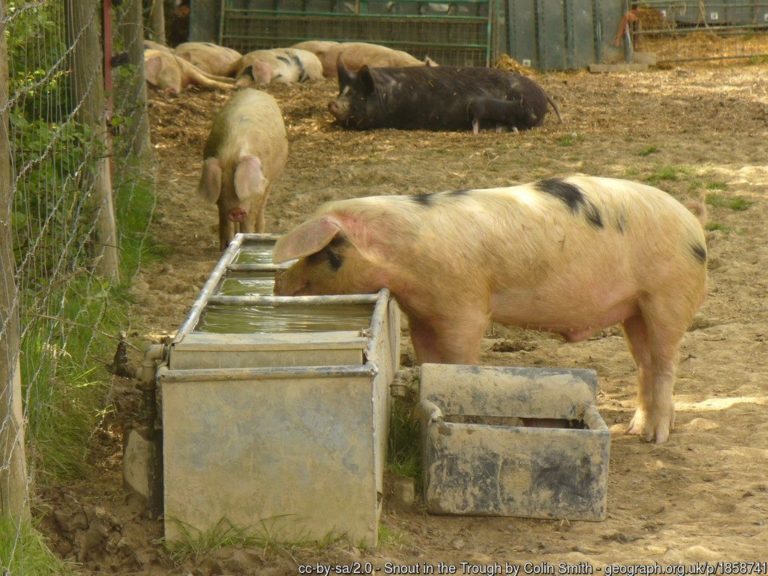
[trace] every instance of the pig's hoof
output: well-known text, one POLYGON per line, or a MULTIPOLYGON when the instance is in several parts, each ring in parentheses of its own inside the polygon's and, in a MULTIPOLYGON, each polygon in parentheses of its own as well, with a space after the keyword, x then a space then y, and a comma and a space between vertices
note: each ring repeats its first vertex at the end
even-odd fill
POLYGON ((670 430, 672 426, 673 416, 669 417, 659 417, 655 418, 649 415, 643 410, 638 408, 627 430, 628 434, 638 435, 646 441, 660 444, 665 442, 669 439, 670 430))

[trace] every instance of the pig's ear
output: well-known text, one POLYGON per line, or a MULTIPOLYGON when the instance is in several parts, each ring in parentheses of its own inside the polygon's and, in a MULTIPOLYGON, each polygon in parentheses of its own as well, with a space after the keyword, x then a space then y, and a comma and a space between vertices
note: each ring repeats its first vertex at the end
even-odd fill
POLYGON ((221 190, 221 168, 218 158, 212 157, 204 160, 202 172, 198 187, 198 194, 211 203, 218 201, 221 190))
POLYGON ((264 178, 259 158, 251 155, 246 155, 238 163, 234 172, 234 186, 236 195, 241 202, 255 197, 261 193, 264 187, 264 178))
POLYGON ((145 79, 153 85, 157 85, 160 72, 162 68, 162 60, 159 54, 154 53, 154 54, 145 59, 144 65, 145 69, 145 79))
POLYGON ((356 78, 356 74, 348 69, 343 62, 342 53, 339 53, 337 57, 337 74, 339 86, 340 89, 350 85, 354 82, 356 78))
POLYGON ((341 230, 338 222, 327 216, 305 222, 277 240, 273 253, 273 262, 278 263, 310 255, 322 250, 341 230))
POLYGON ((364 94, 368 95, 374 93, 375 89, 374 80, 368 66, 365 65, 359 69, 357 73, 357 78, 358 82, 361 87, 364 94))

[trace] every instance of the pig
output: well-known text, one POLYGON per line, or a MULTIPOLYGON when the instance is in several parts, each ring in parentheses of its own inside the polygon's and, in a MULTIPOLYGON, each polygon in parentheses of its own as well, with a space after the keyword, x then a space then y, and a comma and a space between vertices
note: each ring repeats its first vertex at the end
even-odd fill
POLYGON ((638 371, 637 408, 627 431, 659 444, 667 440, 674 421, 673 389, 680 342, 705 297, 707 250, 701 222, 675 198, 654 187, 625 180, 577 175, 509 187, 467 190, 408 196, 370 197, 324 203, 312 217, 277 240, 272 257, 277 262, 299 259, 276 279, 275 295, 371 293, 387 287, 408 319, 412 343, 418 362, 478 364, 483 336, 492 321, 560 334, 568 342, 581 342, 600 329, 620 323, 638 371))
POLYGON ((316 55, 309 51, 291 48, 277 48, 266 50, 256 50, 243 55, 238 63, 236 77, 238 86, 260 85, 276 81, 288 84, 322 79, 322 65, 316 55))
MULTIPOLYGON (((503 126, 508 126, 517 133, 519 125, 532 125, 535 121, 530 109, 526 107, 520 99, 514 100, 502 100, 494 98, 480 97, 471 100, 468 105, 468 111, 471 122, 473 133, 478 134, 482 124, 494 126, 499 133, 503 126)), ((555 103, 550 101, 559 121, 562 122, 559 110, 555 103)))
POLYGON ((175 47, 174 52, 177 56, 191 63, 201 70, 211 75, 227 77, 233 77, 237 71, 237 67, 242 55, 237 51, 233 49, 208 42, 185 42, 175 47))
POLYGON ((204 149, 202 171, 197 192, 209 202, 218 204, 220 249, 224 250, 232 239, 238 226, 240 232, 263 232, 265 228, 264 219, 265 206, 271 187, 283 171, 288 158, 288 145, 282 113, 275 99, 267 93, 251 88, 246 88, 235 93, 216 115, 204 149))
POLYGON ((171 94, 178 95, 190 85, 195 85, 202 88, 213 89, 230 90, 234 88, 234 81, 230 78, 218 77, 205 73, 189 62, 176 56, 171 50, 158 49, 144 49, 145 77, 149 84, 171 94))
POLYGON ((345 43, 337 43, 303 44, 309 49, 315 53, 322 63, 324 76, 328 78, 334 78, 338 77, 337 61, 341 55, 348 70, 356 71, 365 66, 372 68, 386 67, 433 66, 438 66, 432 59, 420 60, 406 52, 375 44, 360 42, 347 42, 345 43))
POLYGON ((542 124, 549 104, 556 108, 552 100, 538 84, 526 76, 498 69, 479 67, 426 66, 401 68, 371 68, 364 66, 357 73, 348 70, 343 59, 338 58, 339 96, 329 104, 329 111, 343 127, 361 130, 384 128, 443 130, 467 130, 473 128, 473 120, 468 112, 470 103, 479 98, 491 99, 511 103, 509 107, 517 113, 507 115, 513 129, 526 130, 542 124))
POLYGON ((173 52, 173 50, 165 45, 148 39, 144 39, 142 45, 145 50, 159 50, 167 52, 173 52))
POLYGON ((311 52, 317 56, 321 63, 323 76, 326 77, 335 77, 336 72, 335 59, 341 45, 338 41, 316 40, 300 42, 291 46, 291 48, 305 50, 311 52), (333 51, 334 57, 326 56, 330 51, 333 51), (327 67, 325 61, 330 61, 331 65, 327 67))

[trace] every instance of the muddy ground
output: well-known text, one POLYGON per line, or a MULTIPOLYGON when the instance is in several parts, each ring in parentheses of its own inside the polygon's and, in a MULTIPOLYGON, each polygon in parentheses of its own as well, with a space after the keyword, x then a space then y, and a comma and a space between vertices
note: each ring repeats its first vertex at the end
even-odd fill
MULTIPOLYGON (((300 564, 321 562, 348 567, 359 561, 420 570, 440 562, 479 570, 506 562, 542 568, 646 563, 687 564, 698 562, 768 560, 768 183, 768 64, 690 67, 601 75, 584 72, 535 74, 537 79, 561 106, 563 123, 548 115, 543 127, 524 133, 449 133, 385 130, 352 133, 333 125, 325 107, 336 91, 333 81, 268 89, 282 105, 290 142, 290 163, 275 187, 267 209, 268 231, 285 232, 326 200, 376 194, 411 194, 461 188, 500 186, 577 172, 652 182, 680 199, 709 196, 709 295, 683 343, 676 392, 677 426, 668 443, 653 445, 622 433, 634 410, 636 371, 619 329, 610 329, 581 344, 564 344, 558 337, 496 326, 484 342, 483 364, 510 366, 557 366, 595 369, 599 378, 599 410, 612 431, 607 520, 597 523, 504 518, 430 516, 419 503, 405 509, 386 500, 381 522, 385 536, 376 550, 364 550, 342 543, 321 547, 269 546, 237 547, 202 553, 176 563, 162 545, 162 522, 146 520, 141 502, 121 489, 119 421, 94 434, 94 476, 85 483, 53 490, 44 495, 52 510, 43 523, 58 555, 80 562, 82 574, 297 574, 300 564)), ((136 279, 131 344, 141 349, 178 328, 218 258, 215 209, 195 196, 203 145, 214 112, 225 102, 229 94, 190 90, 175 98, 151 93, 150 116, 158 166, 158 204, 151 234, 168 249, 166 258, 147 267, 136 279)), ((115 393, 124 400, 135 384, 116 378, 115 393)), ((404 330, 403 359, 409 363, 413 352, 404 330)))

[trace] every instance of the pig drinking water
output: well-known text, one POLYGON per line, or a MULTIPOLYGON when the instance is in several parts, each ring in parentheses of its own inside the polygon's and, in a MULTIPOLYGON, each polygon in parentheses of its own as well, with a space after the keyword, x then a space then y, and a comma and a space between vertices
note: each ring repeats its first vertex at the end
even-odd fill
POLYGON ((512 187, 451 192, 411 196, 372 197, 333 202, 322 206, 314 216, 278 240, 273 257, 276 262, 298 259, 276 282, 276 295, 366 293, 388 287, 408 318, 412 342, 419 362, 478 363, 483 335, 492 321, 553 332, 572 342, 583 340, 602 328, 620 323, 639 372, 638 406, 628 431, 659 443, 666 441, 673 423, 673 386, 680 343, 706 293, 706 245, 701 223, 683 205, 661 190, 631 181, 583 176, 575 176, 512 187))
POLYGON ((237 226, 241 232, 260 232, 264 230, 264 210, 271 186, 283 171, 288 155, 288 145, 285 128, 280 108, 272 96, 259 90, 248 88, 237 92, 217 114, 204 148, 204 161, 198 189, 199 194, 207 200, 218 203, 220 248, 224 250, 233 237, 237 226))
POLYGON ((473 119, 469 105, 477 99, 493 100, 508 104, 514 113, 507 112, 511 128, 525 130, 542 124, 549 104, 557 111, 555 104, 542 88, 531 79, 516 73, 492 68, 474 67, 429 66, 394 68, 371 68, 364 66, 357 72, 350 71, 345 65, 342 57, 338 59, 339 95, 329 106, 329 111, 343 126, 356 129, 387 128, 440 130, 467 130, 473 128, 473 119))

